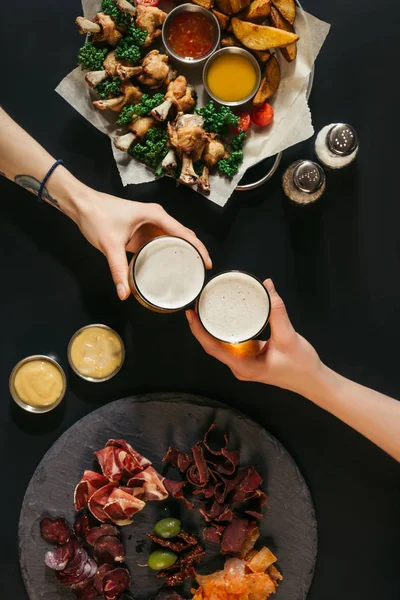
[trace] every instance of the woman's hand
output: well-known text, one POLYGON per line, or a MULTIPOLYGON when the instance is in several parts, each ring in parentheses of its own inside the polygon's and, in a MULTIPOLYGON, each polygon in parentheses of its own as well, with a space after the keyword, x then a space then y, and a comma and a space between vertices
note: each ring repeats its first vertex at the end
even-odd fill
POLYGON ((234 346, 217 341, 204 330, 197 315, 194 311, 187 311, 187 316, 192 332, 208 354, 213 356, 228 366, 239 380, 266 383, 304 394, 322 367, 322 363, 313 347, 295 331, 288 317, 285 306, 275 289, 272 280, 268 279, 263 283, 271 296, 271 313, 270 317, 271 337, 267 342, 254 341, 234 346))
POLYGON ((192 230, 185 227, 173 218, 159 204, 148 204, 125 200, 86 188, 84 200, 78 204, 79 208, 74 218, 82 233, 92 245, 101 251, 107 258, 113 279, 120 299, 125 300, 130 294, 128 282, 128 264, 126 251, 135 252, 146 242, 156 235, 167 234, 182 237, 194 245, 202 256, 208 270, 212 265, 211 260, 205 247, 192 230))

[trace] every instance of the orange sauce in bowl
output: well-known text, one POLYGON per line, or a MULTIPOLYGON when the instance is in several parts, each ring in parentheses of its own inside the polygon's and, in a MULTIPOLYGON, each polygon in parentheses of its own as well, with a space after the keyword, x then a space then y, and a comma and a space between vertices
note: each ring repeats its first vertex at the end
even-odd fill
POLYGON ((248 58, 239 54, 229 53, 222 53, 213 60, 209 67, 207 75, 207 84, 212 94, 223 102, 236 102, 245 99, 254 92, 257 81, 257 74, 255 68, 248 58))
POLYGON ((189 12, 183 12, 177 15, 168 26, 167 37, 168 42, 174 53, 184 58, 190 58, 197 59, 205 55, 212 49, 214 42, 214 30, 213 25, 210 19, 204 15, 198 12, 187 11, 189 12))

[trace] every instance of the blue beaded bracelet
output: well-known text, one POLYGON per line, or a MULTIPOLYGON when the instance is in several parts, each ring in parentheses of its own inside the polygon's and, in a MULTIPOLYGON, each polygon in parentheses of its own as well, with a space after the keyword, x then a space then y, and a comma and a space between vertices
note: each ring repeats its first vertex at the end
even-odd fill
POLYGON ((48 180, 54 171, 59 165, 63 165, 63 161, 61 160, 57 160, 48 171, 42 181, 39 188, 38 197, 37 197, 39 202, 43 202, 43 198, 42 195, 48 180))

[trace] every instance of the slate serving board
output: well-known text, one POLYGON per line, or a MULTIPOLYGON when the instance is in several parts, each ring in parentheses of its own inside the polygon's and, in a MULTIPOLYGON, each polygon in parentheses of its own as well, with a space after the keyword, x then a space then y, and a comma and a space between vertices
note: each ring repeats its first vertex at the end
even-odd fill
MULTIPOLYGON (((263 477, 263 486, 269 496, 269 504, 262 522, 260 543, 265 543, 277 556, 284 579, 276 595, 276 600, 305 600, 311 583, 317 554, 317 527, 313 505, 308 488, 292 458, 277 440, 254 421, 218 402, 186 394, 162 394, 158 393, 127 398, 109 404, 89 414, 74 425, 59 438, 46 454, 37 468, 28 486, 22 507, 19 526, 19 549, 22 575, 30 600, 74 599, 73 594, 55 580, 54 573, 45 567, 43 559, 48 546, 39 536, 39 523, 42 517, 63 515, 72 524, 75 514, 73 506, 73 491, 84 470, 95 467, 93 452, 103 447, 109 438, 123 438, 130 442, 138 451, 151 460, 157 469, 162 470, 162 458, 170 444, 187 451, 201 438, 211 423, 216 423, 220 431, 229 433, 229 448, 240 450, 240 465, 254 465, 263 477)), ((205 523, 198 510, 188 511, 180 501, 168 499, 164 502, 151 502, 138 514, 134 525, 122 529, 127 564, 132 576, 131 592, 136 600, 146 600, 155 595, 162 585, 162 580, 157 579, 154 572, 139 566, 146 563, 152 545, 144 533, 151 532, 158 519, 171 515, 180 518, 184 529, 200 534, 205 523)), ((212 572, 224 565, 215 544, 206 543, 207 556, 198 570, 203 573, 212 572)), ((185 593, 190 597, 190 584, 185 593)), ((176 471, 173 478, 179 478, 176 471)))

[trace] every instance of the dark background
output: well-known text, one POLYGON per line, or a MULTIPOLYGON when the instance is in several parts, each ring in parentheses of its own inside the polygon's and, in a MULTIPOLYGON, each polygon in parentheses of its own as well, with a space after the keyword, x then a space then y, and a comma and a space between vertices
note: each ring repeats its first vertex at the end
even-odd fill
MULTIPOLYGON (((117 299, 104 257, 87 243, 72 221, 6 180, 0 180, 1 217, 0 238, 2 253, 0 418, 1 498, 0 589, 4 597, 22 600, 27 597, 20 578, 17 549, 17 525, 24 492, 35 467, 51 444, 75 421, 102 404, 138 392, 178 390, 203 394, 236 406, 260 422, 285 445, 293 455, 310 486, 319 520, 319 557, 309 600, 399 599, 400 595, 400 468, 391 458, 333 417, 293 393, 236 381, 226 368, 205 355, 190 334, 183 314, 165 316, 151 313, 132 300, 122 304, 117 299), (119 330, 127 345, 127 359, 122 372, 112 381, 97 386, 80 381, 70 371, 68 395, 60 407, 49 415, 31 416, 14 405, 8 392, 8 375, 18 359, 33 353, 56 353, 66 369, 66 343, 76 329, 89 322, 105 322, 119 330)), ((332 24, 332 31, 319 57, 311 105, 316 130, 337 120, 352 122, 361 137, 361 150, 356 165, 328 176, 328 190, 318 206, 306 213, 288 206, 279 184, 284 167, 297 158, 313 156, 311 140, 286 152, 277 176, 261 189, 248 194, 236 194, 222 211, 195 193, 166 181, 123 189, 112 158, 109 140, 87 123, 52 90, 75 65, 75 55, 82 40, 75 32, 73 20, 80 11, 79 0, 56 2, 52 0, 2 2, 0 7, 1 102, 6 110, 56 157, 62 157, 72 172, 88 184, 103 191, 143 201, 156 201, 197 233, 210 249, 215 269, 244 268, 261 277, 272 276, 297 329, 315 345, 326 363, 352 379, 393 396, 400 396, 398 339, 400 332, 400 255, 397 140, 399 135, 397 82, 399 5, 389 1, 353 0, 305 1, 305 9, 332 24)))

